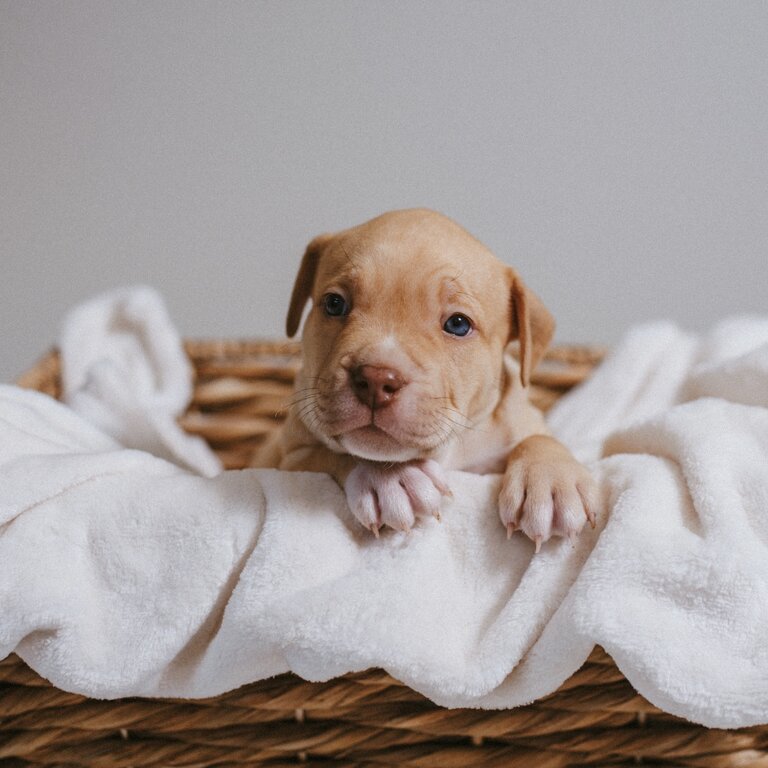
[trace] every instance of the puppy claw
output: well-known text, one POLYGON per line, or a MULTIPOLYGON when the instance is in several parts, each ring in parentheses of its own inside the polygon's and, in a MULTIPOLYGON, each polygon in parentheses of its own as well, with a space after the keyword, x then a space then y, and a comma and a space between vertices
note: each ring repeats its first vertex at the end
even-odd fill
POLYGON ((426 460, 420 464, 420 468, 423 473, 427 475, 441 495, 450 499, 453 499, 453 494, 444 476, 444 471, 436 461, 432 460, 426 460))
POLYGON ((448 490, 443 478, 443 469, 435 461, 425 461, 384 466, 362 461, 352 469, 345 481, 344 486, 349 508, 357 519, 377 538, 382 527, 388 527, 408 534, 415 522, 422 517, 434 516, 440 523, 441 519, 440 507, 441 494, 448 490))
POLYGON ((600 508, 600 499, 596 484, 590 478, 589 482, 583 482, 577 485, 577 488, 582 500, 583 508, 587 519, 592 529, 596 528, 596 515, 594 510, 600 508))
POLYGON ((506 527, 507 535, 507 540, 510 540, 513 534, 517 529, 517 527, 514 522, 509 522, 506 527))
POLYGON ((536 554, 540 552, 543 544, 552 537, 567 537, 573 547, 579 534, 588 520, 592 528, 596 527, 594 510, 600 510, 598 487, 585 468, 563 447, 551 438, 531 435, 520 443, 509 456, 499 496, 500 517, 505 525, 511 522, 534 542, 536 554))

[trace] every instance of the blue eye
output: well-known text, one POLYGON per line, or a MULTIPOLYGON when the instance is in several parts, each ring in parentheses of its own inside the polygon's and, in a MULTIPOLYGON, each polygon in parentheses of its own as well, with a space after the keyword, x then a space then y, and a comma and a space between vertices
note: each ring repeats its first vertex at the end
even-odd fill
POLYGON ((324 310, 327 315, 333 317, 345 316, 349 310, 346 300, 340 295, 336 293, 329 293, 324 296, 322 301, 324 310))
POLYGON ((443 330, 449 334, 461 337, 466 336, 472 330, 473 326, 471 320, 465 316, 457 313, 448 318, 443 327, 443 330))

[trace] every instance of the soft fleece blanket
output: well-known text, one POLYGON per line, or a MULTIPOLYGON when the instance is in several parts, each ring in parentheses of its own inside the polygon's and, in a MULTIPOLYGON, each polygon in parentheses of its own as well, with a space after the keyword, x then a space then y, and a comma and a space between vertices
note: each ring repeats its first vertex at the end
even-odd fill
POLYGON ((768 319, 731 319, 700 338, 663 323, 635 328, 587 383, 560 402, 549 418, 553 430, 594 468, 605 502, 596 530, 583 532, 575 546, 555 539, 534 556, 532 543, 517 533, 509 542, 495 512, 499 477, 450 474, 454 498, 444 504, 442 522, 424 520, 409 535, 391 532, 376 540, 350 518, 340 489, 327 476, 256 469, 215 474, 215 460, 200 443, 187 443, 172 421, 189 392, 189 370, 160 297, 143 288, 100 297, 67 318, 62 342, 68 405, 10 386, 0 386, 0 658, 14 651, 58 687, 96 697, 147 696, 204 697, 290 669, 311 681, 378 666, 444 706, 513 707, 551 692, 580 667, 595 644, 604 646, 633 685, 656 706, 706 725, 728 727, 768 722, 768 319))

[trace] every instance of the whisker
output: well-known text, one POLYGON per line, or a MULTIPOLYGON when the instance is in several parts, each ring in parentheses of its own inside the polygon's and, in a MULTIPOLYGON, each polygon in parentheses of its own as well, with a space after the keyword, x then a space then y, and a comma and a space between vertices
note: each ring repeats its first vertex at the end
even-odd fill
POLYGON ((447 443, 450 439, 454 437, 456 433, 455 428, 443 421, 437 435, 437 441, 434 447, 440 447, 447 443))
POLYGON ((318 389, 313 391, 306 391, 298 396, 284 403, 284 407, 290 407, 298 405, 311 399, 317 399, 319 395, 318 389))
MULTIPOLYGON (((446 411, 456 415, 462 419, 463 423, 451 420, 463 429, 468 430, 476 431, 480 433, 490 433, 492 430, 488 428, 481 428, 479 425, 475 424, 467 417, 458 410, 450 408, 440 408, 439 411, 446 411)), ((444 418, 451 418, 447 416, 444 418)))
POLYGON ((297 412, 298 418, 302 419, 309 414, 313 413, 317 413, 317 406, 316 402, 312 401, 302 406, 297 412))
POLYGON ((477 427, 471 423, 472 422, 457 409, 442 407, 437 410, 440 417, 463 429, 477 429, 477 427), (452 414, 458 416, 461 421, 457 420, 446 414, 452 414))

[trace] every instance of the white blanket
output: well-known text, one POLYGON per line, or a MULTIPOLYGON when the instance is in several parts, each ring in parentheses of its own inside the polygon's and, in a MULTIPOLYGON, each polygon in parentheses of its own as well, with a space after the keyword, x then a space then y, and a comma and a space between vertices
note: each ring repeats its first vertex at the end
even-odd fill
POLYGON ((142 449, 210 477, 222 471, 220 462, 201 438, 185 434, 177 425, 176 419, 186 408, 192 396, 192 370, 181 341, 160 295, 150 287, 118 289, 75 307, 65 318, 59 344, 61 354, 63 399, 70 407, 125 447, 142 449))
MULTIPOLYGON (((177 464, 136 449, 119 445, 120 429, 109 436, 68 407, 36 393, 0 386, 0 658, 14 651, 57 686, 92 696, 209 696, 289 669, 312 681, 377 666, 445 706, 512 707, 550 693, 579 668, 595 644, 604 646, 636 689, 662 709, 710 726, 734 727, 768 721, 768 319, 740 319, 724 322, 702 340, 664 324, 633 330, 590 381, 559 403, 550 418, 555 431, 594 467, 607 503, 596 530, 583 532, 575 547, 556 539, 539 553, 518 533, 508 542, 495 510, 500 478, 452 473, 453 500, 445 502, 442 523, 424 520, 409 535, 391 532, 376 540, 350 518, 341 492, 327 476, 250 469, 205 478, 178 464, 212 472, 199 446, 189 456, 168 415, 181 407, 171 396, 163 418, 148 387, 138 423, 165 423, 162 429, 147 427, 148 441, 177 464)), ((82 334, 86 372, 106 356, 123 365, 110 333, 82 334)), ((118 324, 133 367, 151 347, 152 323, 118 324)), ((114 410, 107 423, 126 423, 121 408, 137 408, 125 394, 113 398, 108 383, 96 411, 114 410)), ((100 325, 129 294, 101 298, 92 317, 100 325)), ((78 347, 68 325, 63 353, 78 347)), ((141 300, 128 303, 141 315, 141 300)))

